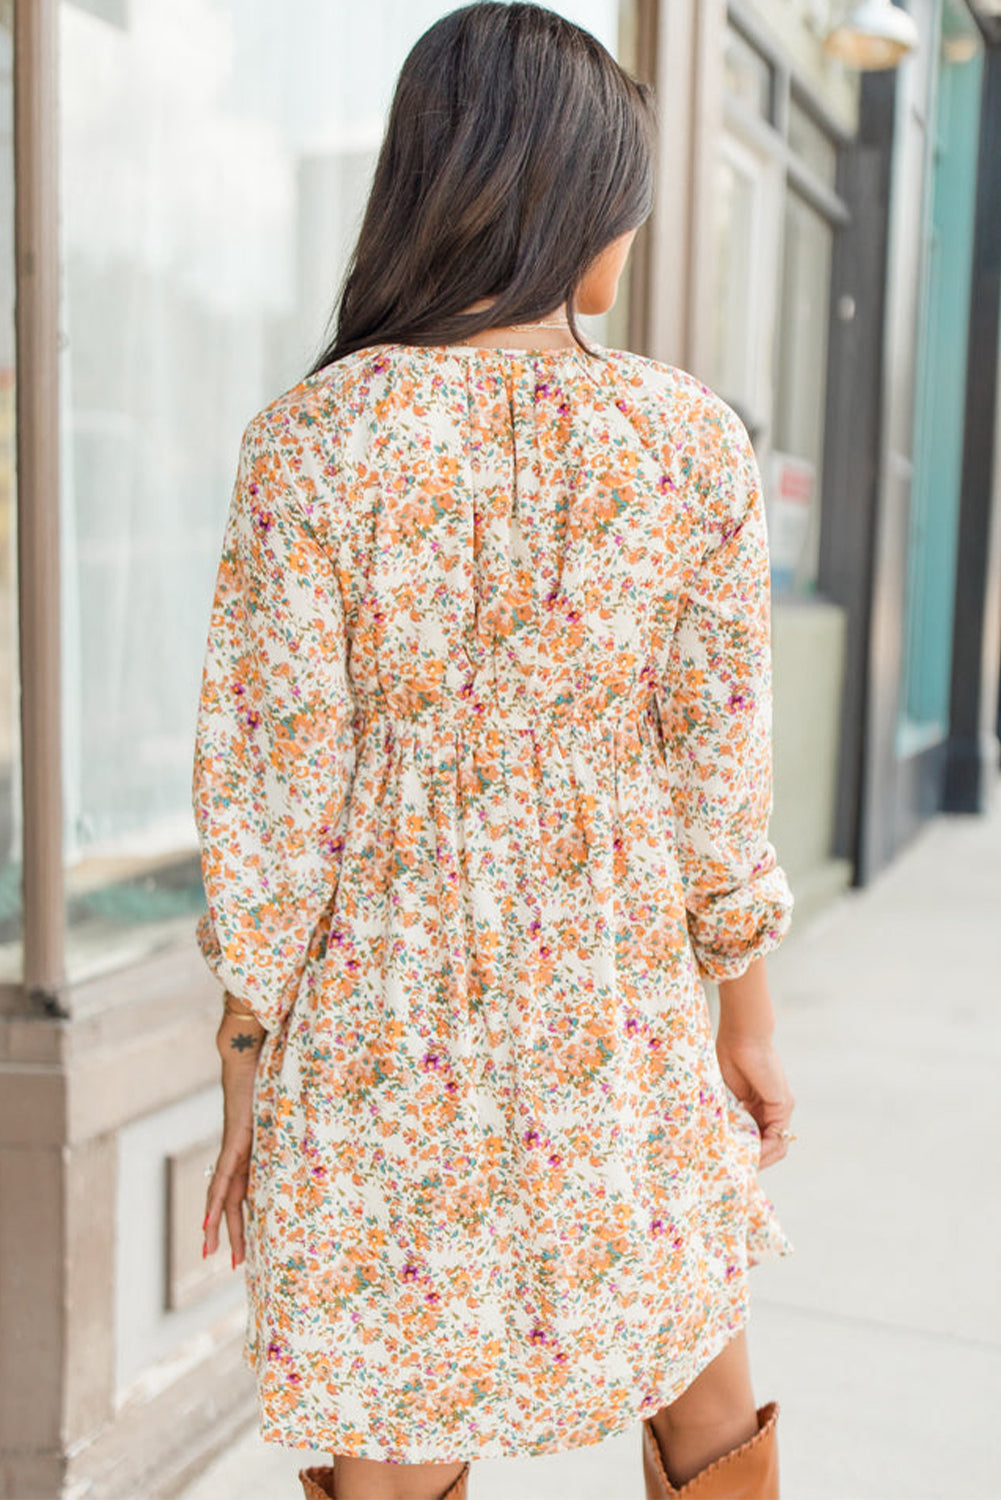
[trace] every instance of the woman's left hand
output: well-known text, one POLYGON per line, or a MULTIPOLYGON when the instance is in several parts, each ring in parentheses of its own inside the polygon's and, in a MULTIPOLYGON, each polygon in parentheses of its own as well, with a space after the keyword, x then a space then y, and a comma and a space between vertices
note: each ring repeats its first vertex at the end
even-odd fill
POLYGON ((253 1134, 253 1092, 259 1054, 267 1032, 257 1021, 224 1013, 217 1035, 217 1046, 221 1059, 224 1096, 224 1123, 222 1144, 207 1194, 204 1233, 203 1258, 218 1249, 221 1223, 225 1214, 234 1270, 245 1258, 243 1203, 247 1190, 253 1134))

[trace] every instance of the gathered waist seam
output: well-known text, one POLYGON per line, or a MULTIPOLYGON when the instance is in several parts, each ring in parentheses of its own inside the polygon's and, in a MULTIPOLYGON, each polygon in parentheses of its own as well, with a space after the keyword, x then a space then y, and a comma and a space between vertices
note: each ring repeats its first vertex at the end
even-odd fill
POLYGON ((635 729, 642 723, 652 719, 654 708, 652 696, 648 701, 631 705, 622 713, 615 715, 609 712, 594 714, 544 706, 534 710, 512 709, 497 705, 480 710, 452 705, 424 709, 412 714, 395 713, 382 702, 370 700, 357 706, 353 719, 355 734, 362 734, 381 729, 397 734, 417 733, 423 729, 466 734, 480 730, 530 733, 571 731, 578 728, 596 734, 611 735, 635 729))

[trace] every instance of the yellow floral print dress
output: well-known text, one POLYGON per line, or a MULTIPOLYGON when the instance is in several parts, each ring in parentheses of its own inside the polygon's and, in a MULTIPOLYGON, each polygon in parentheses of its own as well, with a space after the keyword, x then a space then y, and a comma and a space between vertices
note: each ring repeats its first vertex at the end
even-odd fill
POLYGON ((297 384, 252 418, 244 432, 214 598, 198 715, 193 792, 208 909, 198 925, 199 945, 216 976, 267 1028, 254 1087, 254 1140, 246 1204, 248 1312, 244 1358, 256 1376, 264 1440, 399 1463, 540 1454, 596 1443, 672 1401, 747 1321, 749 1265, 793 1250, 758 1182, 758 1127, 722 1081, 702 979, 736 976, 786 935, 793 898, 766 831, 771 808, 771 673, 767 539, 759 472, 743 423, 719 397, 682 369, 616 349, 534 351, 395 344, 361 349, 297 384))

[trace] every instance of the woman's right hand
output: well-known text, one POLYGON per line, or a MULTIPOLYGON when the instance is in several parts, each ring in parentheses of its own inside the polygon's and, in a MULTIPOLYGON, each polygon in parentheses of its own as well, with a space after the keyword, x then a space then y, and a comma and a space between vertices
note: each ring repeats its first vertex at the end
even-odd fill
POLYGON ((745 1106, 757 1123, 761 1139, 759 1170, 783 1158, 788 1151, 788 1140, 778 1133, 787 1128, 796 1102, 770 1035, 737 1032, 729 1029, 724 1020, 719 1027, 716 1042, 716 1054, 724 1081, 745 1106))

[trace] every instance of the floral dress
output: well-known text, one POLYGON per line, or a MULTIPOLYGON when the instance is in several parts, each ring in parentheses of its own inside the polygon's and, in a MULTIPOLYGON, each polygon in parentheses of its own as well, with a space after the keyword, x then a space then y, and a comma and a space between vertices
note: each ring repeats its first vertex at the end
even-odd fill
POLYGON ((747 1321, 749 1265, 793 1250, 758 1182, 759 1130, 721 1078, 703 981, 737 976, 785 937, 793 898, 767 833, 772 798, 770 604, 766 525, 759 473, 745 428, 729 405, 684 370, 618 349, 536 351, 390 343, 357 351, 300 382, 255 416, 244 431, 213 603, 198 713, 193 793, 207 903, 197 940, 216 977, 267 1028, 254 1085, 254 1135, 246 1207, 248 1309, 244 1358, 256 1377, 263 1440, 399 1463, 550 1453, 598 1442, 672 1401, 747 1321))

